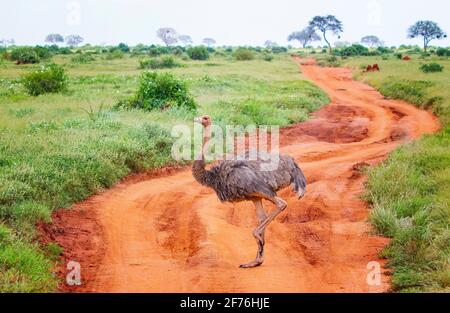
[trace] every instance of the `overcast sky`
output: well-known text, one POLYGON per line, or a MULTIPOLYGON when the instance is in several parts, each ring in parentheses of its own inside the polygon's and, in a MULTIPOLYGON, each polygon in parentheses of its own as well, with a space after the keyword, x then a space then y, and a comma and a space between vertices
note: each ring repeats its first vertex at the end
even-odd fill
MULTIPOLYGON (((206 37, 214 37, 219 45, 261 45, 269 39, 280 44, 287 44, 286 37, 293 31, 302 29, 314 15, 333 14, 344 22, 344 31, 341 40, 352 42, 359 41, 362 36, 372 34, 377 35, 389 45, 421 43, 419 40, 410 40, 406 38, 406 29, 419 19, 429 19, 435 21, 450 34, 450 1, 446 0, 314 0, 307 1, 297 0, 79 0, 0 0, 0 38, 14 38, 17 44, 43 44, 46 35, 50 33, 78 34, 85 38, 85 43, 98 44, 116 44, 120 42, 131 44, 143 43, 147 44, 159 42, 155 34, 157 28, 164 26, 174 27, 180 34, 190 34, 196 44, 206 37)), ((434 45, 450 46, 450 38, 433 41, 434 45)), ((332 37, 331 42, 339 40, 332 37)))

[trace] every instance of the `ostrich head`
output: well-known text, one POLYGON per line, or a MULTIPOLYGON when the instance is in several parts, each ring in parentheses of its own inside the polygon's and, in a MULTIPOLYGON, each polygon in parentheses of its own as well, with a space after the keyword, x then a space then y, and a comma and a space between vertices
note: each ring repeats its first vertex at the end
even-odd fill
POLYGON ((193 120, 198 123, 200 123, 203 127, 207 128, 205 127, 211 126, 212 122, 211 116, 205 115, 204 116, 198 117, 193 120))

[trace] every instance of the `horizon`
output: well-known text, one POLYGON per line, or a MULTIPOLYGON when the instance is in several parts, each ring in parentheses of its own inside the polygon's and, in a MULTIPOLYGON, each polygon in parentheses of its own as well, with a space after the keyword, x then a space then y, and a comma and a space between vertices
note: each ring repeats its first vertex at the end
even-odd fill
MULTIPOLYGON (((305 27, 311 18, 317 15, 334 15, 344 23, 344 31, 339 39, 331 34, 330 42, 344 41, 356 44, 365 35, 377 35, 387 46, 412 45, 421 45, 421 39, 407 39, 407 28, 419 20, 433 20, 446 32, 450 32, 450 20, 446 15, 450 8, 450 4, 436 0, 414 3, 404 0, 393 1, 379 0, 356 1, 321 0, 313 3, 284 0, 243 1, 231 0, 226 2, 217 2, 202 0, 188 2, 177 0, 159 1, 127 0, 102 0, 92 1, 84 0, 72 1, 45 0, 38 3, 29 0, 3 3, 2 7, 7 9, 0 11, 0 39, 14 38, 16 45, 38 45, 45 44, 45 37, 51 33, 58 33, 64 36, 78 34, 84 38, 83 44, 100 45, 116 45, 122 42, 132 46, 139 44, 163 44, 156 36, 156 30, 161 27, 172 27, 180 34, 192 36, 194 44, 200 44, 203 38, 212 36, 217 42, 217 46, 237 46, 241 45, 260 46, 268 39, 283 46, 290 45, 298 47, 298 42, 287 42, 288 35, 305 27), (407 14, 398 14, 403 10, 408 10, 407 14), (298 17, 296 12, 302 12, 298 17)), ((442 40, 433 40, 429 45, 436 46, 450 46, 450 37, 442 40)), ((321 47, 326 43, 322 40, 313 44, 321 47)))

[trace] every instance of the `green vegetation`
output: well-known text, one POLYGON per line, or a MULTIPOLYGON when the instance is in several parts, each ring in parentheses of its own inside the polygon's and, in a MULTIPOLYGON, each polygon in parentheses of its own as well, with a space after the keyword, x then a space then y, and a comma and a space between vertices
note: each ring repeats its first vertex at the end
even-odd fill
POLYGON ((191 47, 187 49, 187 55, 193 60, 205 60, 209 59, 209 54, 208 49, 204 46, 198 46, 194 47, 191 47))
POLYGON ((175 107, 192 111, 196 110, 197 106, 194 100, 189 94, 186 82, 185 82, 174 77, 172 73, 144 72, 140 79, 139 86, 136 94, 130 99, 120 101, 117 107, 132 108, 137 108, 146 110, 165 109, 175 107))
POLYGON ((420 67, 420 70, 425 73, 443 72, 444 67, 438 63, 433 62, 433 63, 426 64, 422 64, 420 67))
POLYGON ((239 48, 234 52, 234 56, 236 60, 241 61, 245 61, 252 60, 255 58, 254 53, 250 50, 246 48, 239 48))
POLYGON ((140 63, 139 68, 144 69, 155 69, 168 68, 172 68, 181 66, 180 64, 176 62, 174 58, 171 56, 164 56, 160 58, 154 58, 146 60, 141 60, 140 63))
MULTIPOLYGON (((140 56, 149 56, 150 50, 173 55, 176 48, 141 46, 131 47, 131 53, 125 53, 122 58, 106 59, 105 55, 111 53, 109 49, 91 46, 69 49, 52 57, 52 61, 65 69, 69 82, 67 92, 46 94, 38 97, 29 96, 20 78, 31 71, 38 70, 41 65, 18 65, 4 59, 0 76, 0 291, 50 291, 56 289, 56 279, 50 272, 60 251, 57 246, 42 246, 35 241, 35 223, 40 220, 49 221, 53 210, 66 207, 116 183, 120 178, 132 172, 152 169, 174 163, 170 154, 173 138, 169 135, 173 125, 184 123, 191 125, 194 115, 209 114, 221 125, 236 123, 251 123, 284 125, 306 119, 310 113, 329 101, 328 97, 314 85, 302 79, 297 67, 288 54, 280 54, 270 62, 263 61, 262 53, 252 61, 236 63, 232 58, 233 49, 220 49, 218 54, 207 61, 183 61, 183 67, 158 70, 157 74, 144 74, 138 69, 140 56), (197 112, 178 105, 167 107, 161 102, 152 110, 115 108, 120 99, 142 97, 143 104, 153 105, 145 80, 140 80, 141 74, 145 77, 157 77, 170 86, 182 81, 197 106, 197 112), (87 64, 72 62, 72 56, 91 52, 96 59, 87 64)), ((179 63, 181 57, 173 57, 179 63)))
POLYGON ((22 78, 22 82, 28 93, 33 96, 37 96, 46 93, 54 93, 64 91, 67 89, 68 82, 68 78, 63 67, 55 64, 47 64, 49 65, 44 65, 38 69, 31 72, 27 74, 22 78))
POLYGON ((17 64, 31 64, 38 63, 40 60, 39 56, 34 48, 28 47, 18 47, 20 48, 15 48, 11 53, 11 58, 12 60, 17 62, 17 64))
POLYGON ((450 59, 438 59, 434 56, 426 58, 432 61, 438 61, 446 67, 440 72, 426 74, 419 70, 420 58, 414 58, 408 62, 396 59, 383 60, 378 58, 349 58, 346 65, 355 68, 356 76, 377 88, 387 97, 406 100, 422 108, 429 109, 439 116, 444 129, 436 135, 428 135, 417 141, 403 146, 392 154, 387 161, 378 167, 369 170, 368 190, 366 196, 373 206, 370 219, 378 233, 393 239, 381 255, 389 259, 388 265, 394 269, 392 280, 394 290, 406 292, 417 291, 450 291, 450 134, 450 76, 447 69, 450 64, 450 59), (382 70, 376 73, 363 73, 356 69, 360 63, 367 64, 379 63, 382 70))

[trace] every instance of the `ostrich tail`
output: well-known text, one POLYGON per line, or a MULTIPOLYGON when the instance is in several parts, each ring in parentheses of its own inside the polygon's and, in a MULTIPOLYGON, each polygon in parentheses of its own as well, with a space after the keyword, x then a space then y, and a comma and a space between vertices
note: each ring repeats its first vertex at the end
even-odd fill
POLYGON ((306 179, 302 171, 296 163, 294 163, 294 170, 292 175, 294 186, 294 190, 297 194, 299 199, 303 197, 306 191, 306 179))

